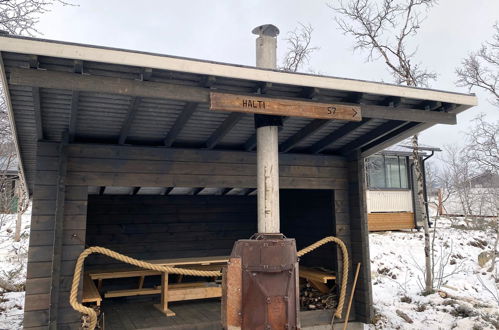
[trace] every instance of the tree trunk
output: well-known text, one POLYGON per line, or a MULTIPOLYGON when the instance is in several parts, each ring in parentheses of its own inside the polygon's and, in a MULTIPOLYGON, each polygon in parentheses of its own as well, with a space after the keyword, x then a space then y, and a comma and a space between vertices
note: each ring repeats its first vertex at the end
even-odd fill
POLYGON ((488 270, 489 272, 493 272, 494 271, 497 255, 497 249, 499 241, 499 217, 497 217, 496 220, 496 236, 494 246, 492 251, 492 255, 491 259, 492 263, 489 269, 488 270))
POLYGON ((425 293, 429 294, 433 292, 433 276, 431 252, 431 244, 430 239, 429 226, 426 215, 426 209, 424 203, 424 185, 422 165, 419 157, 418 142, 418 136, 414 135, 412 139, 413 155, 414 166, 416 177, 417 199, 418 206, 421 210, 421 214, 424 232, 424 241, 425 263, 425 293))

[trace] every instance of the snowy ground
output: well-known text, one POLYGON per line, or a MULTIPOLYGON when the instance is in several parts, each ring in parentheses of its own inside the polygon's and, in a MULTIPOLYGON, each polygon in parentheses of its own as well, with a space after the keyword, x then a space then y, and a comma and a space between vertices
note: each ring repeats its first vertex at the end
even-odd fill
MULTIPOLYGON (((499 300, 497 272, 487 272, 490 262, 483 267, 478 266, 478 256, 481 252, 490 250, 495 235, 492 231, 470 230, 461 228, 462 222, 454 221, 454 227, 449 219, 439 219, 435 245, 438 251, 437 257, 447 262, 443 274, 444 278, 440 290, 451 296, 443 299, 439 293, 426 296, 421 295, 422 272, 424 263, 423 236, 421 232, 387 232, 370 234, 371 266, 376 325, 370 325, 370 329, 499 329, 499 300), (397 310, 406 314, 414 323, 409 323, 397 315, 397 310)), ((0 215, 0 329, 20 329, 22 325, 25 280, 29 225, 31 210, 28 210, 23 217, 23 228, 21 241, 16 244, 13 240, 15 221, 15 215, 0 215)))
POLYGON ((437 264, 441 261, 444 266, 436 265, 436 270, 443 269, 442 275, 441 292, 426 296, 422 295, 424 261, 423 232, 387 232, 370 234, 371 269, 376 323, 369 327, 373 329, 499 329, 499 299, 497 270, 493 273, 487 271, 490 262, 482 268, 478 264, 478 256, 481 252, 490 250, 493 244, 495 235, 492 231, 468 230, 460 227, 461 221, 456 220, 453 227, 450 220, 441 218, 437 224, 437 233, 435 243, 437 264), (407 322, 397 314, 397 310, 406 314, 414 323, 407 322))
POLYGON ((14 242, 14 237, 16 214, 0 214, 0 330, 6 330, 21 329, 22 325, 24 298, 24 286, 26 274, 26 266, 29 235, 29 227, 31 215, 31 208, 22 216, 22 225, 21 238, 20 242, 14 242))

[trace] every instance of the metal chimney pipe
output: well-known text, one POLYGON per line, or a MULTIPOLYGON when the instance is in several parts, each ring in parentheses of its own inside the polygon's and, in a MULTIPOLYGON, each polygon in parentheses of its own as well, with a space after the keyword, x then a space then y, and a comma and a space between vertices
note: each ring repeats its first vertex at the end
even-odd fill
MULTIPOLYGON (((258 210, 258 233, 280 233, 279 187, 278 141, 278 127, 282 125, 281 117, 277 116, 261 115, 255 114, 255 123, 257 139, 257 188, 258 210)), ((277 65, 276 60, 277 36, 280 30, 272 24, 255 27, 251 33, 258 35, 256 42, 256 66, 261 68, 276 69, 277 65)))

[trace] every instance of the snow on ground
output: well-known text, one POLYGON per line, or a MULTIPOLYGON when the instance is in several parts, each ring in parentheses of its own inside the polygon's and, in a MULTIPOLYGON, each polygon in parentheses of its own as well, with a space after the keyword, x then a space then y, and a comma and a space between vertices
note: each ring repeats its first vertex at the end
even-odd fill
POLYGON ((0 330, 6 329, 10 330, 22 328, 24 301, 24 288, 26 273, 26 268, 29 234, 29 227, 31 215, 31 209, 28 209, 22 217, 21 238, 19 242, 14 242, 15 225, 17 214, 0 214, 0 330))
POLYGON ((489 273, 490 262, 481 268, 478 263, 478 255, 482 252, 491 250, 495 236, 491 229, 487 231, 463 229, 461 221, 439 218, 437 225, 437 232, 435 242, 436 250, 436 270, 443 270, 441 274, 442 281, 440 289, 442 292, 425 296, 421 294, 424 284, 423 275, 424 263, 423 232, 392 232, 370 233, 370 242, 371 268, 376 325, 370 325, 372 329, 499 329, 499 296, 498 289, 499 283, 497 270, 489 273), (397 314, 397 310, 406 314, 414 323, 409 323, 397 314), (448 296, 442 299, 445 292, 448 296))

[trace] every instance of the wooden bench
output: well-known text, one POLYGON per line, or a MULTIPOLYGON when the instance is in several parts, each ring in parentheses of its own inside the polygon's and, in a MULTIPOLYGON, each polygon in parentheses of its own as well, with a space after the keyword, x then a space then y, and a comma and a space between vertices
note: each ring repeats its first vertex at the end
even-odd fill
MULTIPOLYGON (((118 290, 109 291, 104 294, 106 298, 155 294, 161 294, 161 304, 155 306, 168 316, 172 316, 176 314, 168 308, 168 302, 198 299, 221 297, 221 286, 211 282, 181 283, 170 284, 168 275, 161 272, 141 269, 139 268, 125 268, 127 269, 94 270, 88 271, 89 279, 98 281, 98 290, 102 290, 102 281, 105 279, 111 279, 137 277, 139 278, 138 288, 134 289, 118 290), (144 277, 161 275, 161 286, 152 288, 143 288, 144 277)), ((224 256, 210 257, 151 260, 149 262, 161 265, 166 265, 175 267, 190 268, 202 270, 220 270, 228 262, 228 257, 224 256)), ((301 266, 299 267, 299 276, 306 279, 310 284, 320 291, 326 293, 329 289, 326 284, 330 280, 336 280, 335 275, 322 270, 301 266)), ((179 276, 178 282, 181 282, 183 276, 179 276)))
POLYGON ((100 306, 102 299, 102 298, 94 282, 88 275, 89 274, 84 274, 83 281, 83 303, 96 303, 97 306, 100 306))
MULTIPOLYGON (((221 296, 221 286, 213 282, 181 283, 169 284, 169 274, 156 271, 145 270, 138 268, 129 268, 125 269, 93 270, 87 271, 90 278, 98 281, 98 289, 102 290, 102 281, 105 279, 111 279, 135 277, 139 278, 138 288, 134 289, 109 291, 105 293, 105 298, 154 294, 161 293, 161 304, 155 306, 162 312, 169 316, 176 315, 168 307, 168 302, 173 301, 213 298, 221 296), (161 275, 161 283, 160 287, 148 288, 143 287, 145 276, 161 275)), ((148 262, 160 265, 205 270, 221 270, 228 260, 227 256, 216 256, 212 257, 201 257, 170 259, 148 260, 148 262)), ((182 281, 182 276, 179 276, 178 281, 182 281)))

